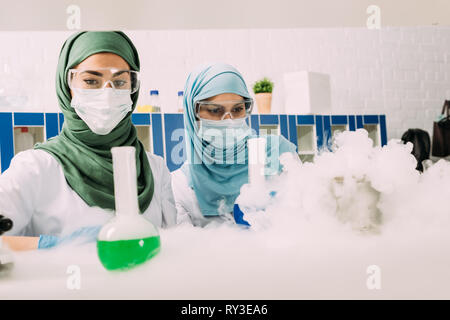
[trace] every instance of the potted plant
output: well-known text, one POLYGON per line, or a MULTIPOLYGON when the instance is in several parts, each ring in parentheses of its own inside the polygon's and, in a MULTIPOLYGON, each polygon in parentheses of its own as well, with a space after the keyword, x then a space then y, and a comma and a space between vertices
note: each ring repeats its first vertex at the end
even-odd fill
POLYGON ((258 109, 258 113, 270 113, 271 111, 271 103, 272 97, 273 83, 267 78, 265 77, 261 80, 256 82, 253 86, 253 90, 255 94, 256 102, 258 109))

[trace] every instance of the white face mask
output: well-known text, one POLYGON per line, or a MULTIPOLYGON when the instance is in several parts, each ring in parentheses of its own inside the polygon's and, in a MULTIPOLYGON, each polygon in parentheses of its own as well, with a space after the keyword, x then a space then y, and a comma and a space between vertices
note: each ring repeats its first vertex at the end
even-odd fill
POLYGON ((250 135, 251 131, 246 122, 246 118, 242 118, 238 119, 214 120, 200 119, 200 127, 197 134, 202 139, 209 142, 214 147, 220 149, 229 149, 243 142, 246 137, 250 135))
POLYGON ((119 90, 111 88, 105 88, 103 89, 72 89, 73 95, 71 105, 75 110, 78 115, 87 125, 91 131, 99 135, 108 135, 132 109, 131 90, 119 90))

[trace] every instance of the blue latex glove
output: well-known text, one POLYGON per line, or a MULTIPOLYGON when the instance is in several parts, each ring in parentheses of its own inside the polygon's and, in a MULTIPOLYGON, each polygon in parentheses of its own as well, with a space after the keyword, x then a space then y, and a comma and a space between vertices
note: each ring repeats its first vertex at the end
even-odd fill
MULTIPOLYGON (((238 204, 234 204, 233 212, 233 216, 236 223, 237 224, 245 226, 248 228, 251 226, 245 219, 244 221, 244 214, 242 210, 240 208, 238 204)), ((272 199, 275 198, 275 197, 277 193, 276 191, 271 191, 269 194, 269 195, 272 199)))
POLYGON ((238 204, 234 204, 233 212, 233 216, 236 223, 237 224, 242 225, 248 227, 250 227, 250 224, 246 221, 243 219, 244 215, 244 214, 241 210, 238 204))
POLYGON ((38 249, 46 249, 54 247, 64 243, 68 243, 77 239, 83 238, 84 241, 82 243, 94 242, 97 240, 97 236, 100 231, 101 226, 93 226, 91 227, 84 227, 77 230, 71 234, 67 236, 63 237, 59 237, 50 235, 41 235, 39 239, 38 245, 38 249))

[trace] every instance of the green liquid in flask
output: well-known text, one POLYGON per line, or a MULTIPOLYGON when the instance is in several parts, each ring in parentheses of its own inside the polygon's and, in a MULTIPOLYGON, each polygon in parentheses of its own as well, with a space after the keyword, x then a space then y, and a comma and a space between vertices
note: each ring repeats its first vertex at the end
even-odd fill
POLYGON ((107 241, 97 240, 97 246, 98 256, 104 267, 108 270, 121 270, 128 269, 143 263, 157 254, 160 250, 160 237, 159 236, 153 236, 146 238, 127 240, 107 241))
POLYGON ((102 227, 97 238, 97 253, 100 261, 106 270, 126 270, 142 264, 157 254, 160 250, 160 237, 157 228, 148 220, 140 214, 137 191, 136 161, 135 148, 124 146, 122 147, 115 147, 111 149, 114 178, 115 217, 102 227))

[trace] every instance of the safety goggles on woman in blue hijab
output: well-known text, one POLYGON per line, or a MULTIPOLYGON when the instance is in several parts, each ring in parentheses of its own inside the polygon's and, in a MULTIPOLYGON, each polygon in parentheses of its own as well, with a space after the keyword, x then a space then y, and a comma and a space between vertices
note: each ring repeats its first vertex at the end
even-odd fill
MULTIPOLYGON (((193 71, 187 78, 183 103, 184 107, 184 120, 186 135, 187 164, 183 166, 183 171, 188 178, 189 184, 194 190, 203 216, 215 216, 233 211, 233 206, 242 186, 248 182, 248 157, 247 142, 248 138, 255 137, 248 125, 248 117, 252 109, 253 103, 242 75, 232 66, 222 63, 203 65, 193 71), (224 93, 232 93, 243 98, 230 103, 229 111, 222 105, 211 106, 211 103, 204 102, 208 99, 224 93), (202 116, 202 112, 211 112, 208 117, 202 116), (229 112, 229 120, 225 118, 229 112), (217 112, 217 116, 210 116, 217 112)), ((281 136, 271 136, 266 145, 266 165, 274 167, 272 163, 276 162, 276 168, 279 168, 278 156, 285 152, 296 152, 296 147, 281 136)))

